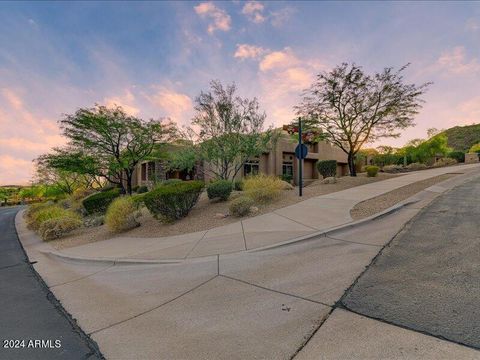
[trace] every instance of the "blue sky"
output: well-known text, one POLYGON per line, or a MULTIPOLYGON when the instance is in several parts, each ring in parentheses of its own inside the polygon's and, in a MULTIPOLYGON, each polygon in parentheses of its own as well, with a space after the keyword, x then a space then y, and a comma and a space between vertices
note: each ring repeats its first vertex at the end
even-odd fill
POLYGON ((417 126, 405 131, 400 139, 384 140, 390 145, 401 146, 410 139, 425 137, 428 127, 445 128, 460 124, 479 123, 480 113, 480 2, 248 2, 223 2, 0 2, 0 184, 29 181, 32 174, 31 160, 62 142, 56 123, 61 115, 95 103, 123 105, 130 113, 146 118, 171 117, 180 124, 187 124, 193 113, 193 99, 202 90, 207 90, 210 79, 219 79, 225 83, 235 81, 242 95, 258 97, 270 124, 280 125, 292 119, 292 106, 298 103, 301 91, 310 84, 315 74, 345 61, 360 64, 368 71, 378 71, 387 66, 397 67, 411 62, 405 78, 414 83, 434 82, 425 98, 426 104, 417 118, 417 126))

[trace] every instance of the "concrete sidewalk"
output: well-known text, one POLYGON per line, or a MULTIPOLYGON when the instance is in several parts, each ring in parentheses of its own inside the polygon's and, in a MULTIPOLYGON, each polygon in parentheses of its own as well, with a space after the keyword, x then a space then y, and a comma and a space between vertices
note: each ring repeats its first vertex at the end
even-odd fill
POLYGON ((339 300, 380 251, 405 225, 414 216, 437 195, 465 180, 460 175, 438 184, 434 188, 417 194, 418 201, 385 216, 303 240, 233 253, 154 263, 120 263, 112 261, 81 261, 51 256, 39 251, 45 244, 33 233, 23 228, 18 220, 18 231, 29 257, 38 261, 34 266, 63 305, 77 320, 82 329, 96 341, 107 359, 291 359, 296 356, 300 359, 377 359, 394 358, 417 359, 480 359, 480 352, 453 343, 364 317, 338 308, 339 300))
MULTIPOLYGON (((167 237, 149 238, 120 237, 70 248, 57 252, 45 244, 43 251, 47 251, 70 257, 81 258, 90 258, 110 260, 145 260, 182 259, 232 253, 266 247, 292 240, 316 235, 337 227, 352 223, 350 211, 357 203, 386 193, 399 188, 416 182, 448 173, 468 173, 480 169, 480 165, 476 164, 453 166, 409 173, 400 177, 355 187, 349 189, 312 198, 272 212, 208 230, 199 232, 167 237)), ((434 195, 447 189, 440 186, 431 186, 430 192, 434 195)))

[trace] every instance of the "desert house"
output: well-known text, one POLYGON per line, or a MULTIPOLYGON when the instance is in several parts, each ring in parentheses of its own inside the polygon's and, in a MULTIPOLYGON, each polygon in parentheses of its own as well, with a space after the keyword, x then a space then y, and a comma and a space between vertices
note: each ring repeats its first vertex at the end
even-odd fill
MULTIPOLYGON (((282 132, 273 149, 255 158, 249 159, 244 165, 235 178, 240 179, 249 175, 262 174, 288 177, 292 178, 296 185, 298 177, 298 161, 295 157, 295 148, 297 144, 287 132, 282 132)), ((150 187, 156 182, 169 179, 176 178, 184 180, 197 179, 202 179, 207 182, 214 179, 207 169, 211 166, 207 163, 199 163, 193 171, 165 171, 165 159, 157 159, 155 160, 145 161, 139 164, 134 174, 133 186, 146 185, 150 187)), ((318 160, 337 160, 337 176, 344 176, 348 174, 348 170, 347 155, 339 148, 325 141, 320 141, 306 144, 308 148, 308 154, 304 161, 303 170, 304 182, 306 185, 322 176, 317 172, 316 164, 318 160)), ((181 151, 181 146, 175 145, 171 145, 168 151, 181 151)))

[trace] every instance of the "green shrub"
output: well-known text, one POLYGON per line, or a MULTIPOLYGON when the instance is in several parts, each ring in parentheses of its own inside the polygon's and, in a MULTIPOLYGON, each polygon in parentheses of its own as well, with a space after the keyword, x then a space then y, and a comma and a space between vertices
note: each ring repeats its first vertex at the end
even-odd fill
POLYGON ((458 162, 461 163, 465 162, 465 153, 461 151, 453 151, 447 154, 448 157, 454 159, 458 162))
POLYGON ((161 180, 160 185, 168 185, 181 183, 184 181, 180 179, 169 179, 167 180, 162 181, 161 180))
POLYGON ((480 155, 480 143, 476 143, 478 144, 474 144, 469 150, 469 153, 479 153, 480 155))
POLYGON ((131 195, 131 198, 134 203, 138 209, 144 205, 144 198, 146 194, 147 193, 140 193, 142 194, 137 194, 131 195))
POLYGON ((129 230, 136 227, 140 225, 136 218, 137 214, 137 206, 134 200, 129 196, 123 196, 114 200, 109 206, 105 216, 105 223, 109 230, 116 232, 120 232, 129 230))
POLYGON ((250 208, 253 206, 254 202, 250 197, 246 196, 241 196, 231 201, 229 208, 230 214, 234 216, 240 217, 248 215, 250 212, 250 208))
POLYGON ((144 202, 149 211, 155 216, 167 221, 172 221, 186 216, 196 203, 204 187, 204 183, 200 181, 186 181, 184 182, 176 183, 165 186, 160 186, 145 194, 144 197, 144 202))
POLYGON ((285 184, 282 180, 275 176, 269 176, 261 174, 259 175, 251 176, 244 180, 244 186, 243 186, 245 194, 251 198, 257 203, 261 203, 263 204, 268 203, 276 199, 280 194, 282 189, 284 188, 285 184))
POLYGON ((411 171, 423 170, 428 168, 428 166, 422 163, 416 162, 414 163, 408 164, 406 168, 411 171))
POLYGON ((218 180, 213 182, 212 182, 207 185, 207 194, 209 199, 218 199, 222 201, 227 201, 233 189, 232 188, 232 182, 228 180, 218 180))
POLYGON ((241 180, 235 180, 233 183, 234 190, 237 191, 243 191, 243 181, 241 180))
POLYGON ((39 229, 39 233, 44 241, 48 241, 56 239, 64 236, 74 230, 82 226, 82 221, 78 218, 67 216, 53 218, 42 222, 39 229))
POLYGON ((380 167, 372 165, 370 166, 366 166, 365 168, 368 177, 376 177, 378 173, 380 167))
POLYGON ((142 194, 148 192, 148 187, 144 185, 142 186, 137 187, 136 193, 138 194, 142 194))
POLYGON ((293 175, 289 174, 284 174, 280 176, 280 178, 283 182, 284 181, 288 183, 291 183, 293 179, 293 175))
POLYGON ((120 195, 119 189, 115 188, 108 191, 100 192, 95 193, 83 199, 82 203, 88 214, 101 213, 105 213, 108 207, 112 201, 120 195))
POLYGON ((337 172, 337 161, 335 160, 321 160, 317 162, 317 167, 318 171, 323 177, 324 178, 331 177, 335 177, 337 172))

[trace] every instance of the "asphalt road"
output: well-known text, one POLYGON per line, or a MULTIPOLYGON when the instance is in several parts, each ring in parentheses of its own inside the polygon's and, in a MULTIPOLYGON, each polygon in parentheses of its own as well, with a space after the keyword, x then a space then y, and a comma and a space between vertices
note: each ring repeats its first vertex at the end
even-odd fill
POLYGON ((0 355, 0 359, 98 359, 102 357, 94 343, 80 330, 46 286, 30 264, 20 244, 15 230, 14 219, 19 208, 0 208, 0 355))
POLYGON ((420 212, 390 243, 344 297, 342 301, 343 306, 355 312, 476 348, 480 348, 480 182, 480 178, 476 177, 441 196, 420 212))

